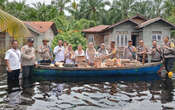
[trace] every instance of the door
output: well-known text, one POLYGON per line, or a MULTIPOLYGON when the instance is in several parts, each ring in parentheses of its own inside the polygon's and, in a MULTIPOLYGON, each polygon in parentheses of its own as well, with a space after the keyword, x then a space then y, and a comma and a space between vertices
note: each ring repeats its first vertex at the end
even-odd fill
POLYGON ((137 42, 137 35, 133 35, 132 34, 131 39, 133 43, 133 47, 134 45, 136 48, 137 42))
POLYGON ((137 47, 138 43, 139 38, 138 40, 139 37, 139 33, 137 32, 132 32, 131 35, 131 39, 133 43, 133 46, 137 47))

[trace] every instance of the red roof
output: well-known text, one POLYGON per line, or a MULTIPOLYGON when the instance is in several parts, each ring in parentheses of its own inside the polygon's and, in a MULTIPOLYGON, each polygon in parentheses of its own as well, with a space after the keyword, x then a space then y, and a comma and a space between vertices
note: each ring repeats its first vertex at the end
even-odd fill
POLYGON ((35 21, 25 21, 24 23, 30 26, 41 33, 43 33, 49 30, 50 27, 51 29, 51 27, 54 23, 55 22, 50 22, 49 20, 49 22, 35 21))
POLYGON ((100 32, 107 28, 108 27, 110 26, 108 25, 97 25, 99 26, 92 27, 88 29, 85 29, 81 32, 86 32, 91 33, 100 32))

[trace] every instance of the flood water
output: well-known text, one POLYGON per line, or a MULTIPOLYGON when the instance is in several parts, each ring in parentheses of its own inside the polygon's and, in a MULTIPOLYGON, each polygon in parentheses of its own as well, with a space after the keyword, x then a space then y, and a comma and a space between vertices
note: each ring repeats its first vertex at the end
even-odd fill
POLYGON ((6 73, 0 71, 0 110, 175 110, 175 77, 171 80, 161 80, 156 76, 152 76, 144 77, 146 76, 136 77, 120 77, 106 78, 108 77, 102 78, 78 78, 80 79, 73 78, 69 79, 61 78, 56 80, 45 81, 41 81, 37 80, 32 82, 28 81, 22 83, 26 86, 22 91, 17 87, 9 91, 6 78, 6 73))

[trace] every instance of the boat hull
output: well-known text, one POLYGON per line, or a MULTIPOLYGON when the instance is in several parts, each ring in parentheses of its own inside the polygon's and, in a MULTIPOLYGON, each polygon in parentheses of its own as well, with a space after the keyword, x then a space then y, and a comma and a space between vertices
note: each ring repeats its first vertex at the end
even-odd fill
POLYGON ((58 77, 56 76, 63 77, 93 77, 110 76, 115 76, 122 75, 126 76, 131 75, 146 75, 157 74, 157 73, 160 69, 162 66, 162 64, 160 63, 154 63, 156 64, 152 64, 138 67, 118 68, 99 68, 97 69, 93 68, 89 69, 85 68, 54 68, 44 67, 40 66, 40 67, 34 69, 33 71, 33 75, 38 76, 49 76, 58 77))

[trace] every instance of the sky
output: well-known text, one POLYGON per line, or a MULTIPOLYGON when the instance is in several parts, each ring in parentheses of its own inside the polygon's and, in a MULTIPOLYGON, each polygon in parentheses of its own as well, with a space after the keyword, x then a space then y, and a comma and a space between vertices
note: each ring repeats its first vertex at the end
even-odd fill
MULTIPOLYGON (((26 4, 31 5, 33 3, 41 2, 42 3, 50 4, 52 0, 26 0, 26 4)), ((11 1, 18 1, 19 2, 24 0, 8 0, 11 1)), ((76 0, 74 1, 78 1, 80 0, 76 0)), ((111 1, 113 0, 108 0, 111 1)), ((74 0, 72 0, 72 1, 73 1, 74 0)))
MULTIPOLYGON (((42 3, 50 4, 51 2, 51 0, 26 0, 26 4, 31 5, 33 3, 41 2, 42 3)), ((18 1, 19 2, 23 0, 8 0, 11 1, 18 1)))
MULTIPOLYGON (((53 0, 25 0, 27 5, 28 5, 32 7, 33 5, 32 6, 33 2, 35 5, 38 1, 39 2, 47 4, 51 4, 51 1, 53 0)), ((16 1, 19 2, 24 0, 7 0, 10 1, 16 1)), ((65 12, 66 15, 70 15, 70 13, 66 11, 65 12)), ((106 6, 105 9, 109 9, 109 6, 106 6)), ((81 0, 76 0, 74 1, 79 2, 81 0)), ((108 0, 111 1, 113 0, 108 0)), ((72 1, 73 1, 74 0, 72 0, 72 1)))

